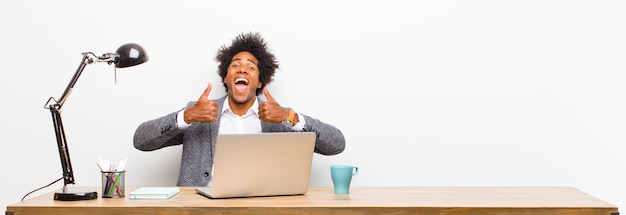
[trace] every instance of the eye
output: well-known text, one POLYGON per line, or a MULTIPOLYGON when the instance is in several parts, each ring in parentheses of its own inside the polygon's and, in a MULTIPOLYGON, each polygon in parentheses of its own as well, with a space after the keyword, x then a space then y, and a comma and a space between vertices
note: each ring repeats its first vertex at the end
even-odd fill
POLYGON ((239 65, 235 63, 233 63, 232 65, 231 63, 231 68, 239 68, 239 65))

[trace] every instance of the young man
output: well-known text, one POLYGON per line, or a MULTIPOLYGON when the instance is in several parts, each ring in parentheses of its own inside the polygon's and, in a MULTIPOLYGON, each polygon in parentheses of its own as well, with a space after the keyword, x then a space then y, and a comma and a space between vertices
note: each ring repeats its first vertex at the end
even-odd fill
POLYGON ((230 46, 222 46, 218 52, 216 58, 219 63, 218 72, 222 79, 227 95, 216 100, 209 100, 209 94, 212 88, 210 83, 198 100, 190 102, 183 109, 143 123, 139 125, 135 132, 134 139, 134 147, 143 151, 157 150, 164 147, 183 144, 181 167, 177 184, 181 186, 205 186, 210 184, 216 140, 218 134, 235 133, 287 132, 311 131, 316 133, 315 152, 324 155, 333 155, 341 153, 345 147, 345 139, 341 131, 333 126, 288 108, 283 107, 271 96, 266 87, 273 79, 273 75, 279 66, 273 54, 269 52, 267 45, 259 33, 250 33, 237 36, 230 46), (261 101, 258 97, 262 92, 268 101, 261 101))

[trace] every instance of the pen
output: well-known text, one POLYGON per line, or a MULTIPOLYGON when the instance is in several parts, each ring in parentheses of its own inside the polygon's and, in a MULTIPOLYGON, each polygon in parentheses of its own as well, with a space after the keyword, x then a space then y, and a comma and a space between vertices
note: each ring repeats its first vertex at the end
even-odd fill
MULTIPOLYGON (((114 177, 115 174, 112 174, 111 177, 112 182, 113 180, 112 186, 111 186, 109 191, 109 195, 112 196, 118 183, 118 179, 117 181, 114 177)), ((118 177, 119 179, 119 175, 118 173, 118 177)))

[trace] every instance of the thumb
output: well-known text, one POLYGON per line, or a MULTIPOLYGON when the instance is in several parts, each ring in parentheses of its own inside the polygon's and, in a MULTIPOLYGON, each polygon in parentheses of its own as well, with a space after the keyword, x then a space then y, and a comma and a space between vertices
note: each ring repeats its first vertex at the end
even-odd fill
POLYGON ((266 86, 263 90, 263 93, 267 100, 267 102, 275 102, 275 100, 271 95, 269 92, 267 87, 266 86))
POLYGON ((204 90, 203 94, 202 94, 200 99, 204 99, 203 98, 208 100, 208 97, 212 88, 212 86, 210 82, 205 90, 204 90))

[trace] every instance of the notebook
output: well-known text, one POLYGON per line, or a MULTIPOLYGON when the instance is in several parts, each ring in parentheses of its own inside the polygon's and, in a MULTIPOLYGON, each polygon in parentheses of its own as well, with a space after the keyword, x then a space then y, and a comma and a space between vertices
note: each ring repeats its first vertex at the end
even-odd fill
POLYGON ((178 187, 142 187, 130 193, 130 199, 168 199, 175 195, 179 193, 179 191, 180 191, 178 187))
POLYGON ((316 136, 315 132, 281 132, 277 133, 237 134, 228 134, 218 135, 216 145, 213 171, 212 186, 195 188, 196 192, 210 198, 224 198, 285 195, 296 195, 303 194, 308 191, 310 175, 316 136))

